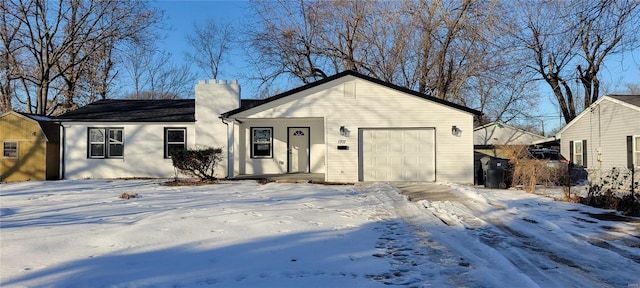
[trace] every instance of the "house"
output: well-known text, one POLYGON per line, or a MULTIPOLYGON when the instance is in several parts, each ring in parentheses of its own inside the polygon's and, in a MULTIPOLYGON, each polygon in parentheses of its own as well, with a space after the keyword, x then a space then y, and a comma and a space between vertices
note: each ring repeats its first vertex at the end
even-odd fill
POLYGON ((528 146, 546 139, 544 136, 529 132, 506 124, 501 122, 492 122, 474 129, 474 148, 476 152, 495 157, 504 158, 506 157, 506 153, 499 146, 512 145, 524 145, 528 146))
POLYGON ((324 175, 325 182, 381 181, 448 181, 466 183, 473 183, 473 121, 478 111, 394 85, 351 71, 346 71, 324 79, 263 100, 240 100, 240 86, 234 81, 199 81, 195 88, 195 100, 156 100, 152 101, 118 100, 103 100, 65 114, 60 118, 64 137, 63 173, 65 178, 172 177, 176 174, 167 153, 173 147, 191 147, 204 146, 225 148, 225 161, 217 170, 218 176, 231 178, 253 175, 296 173, 316 173, 324 175))
MULTIPOLYGON (((149 178, 169 178, 180 176, 172 165, 169 150, 200 147, 225 147, 227 128, 218 117, 222 113, 238 107, 240 88, 236 81, 213 81, 209 82, 201 81, 196 87, 196 99, 164 100, 101 100, 59 116, 63 138, 62 153, 62 178, 67 179, 144 177, 149 178)), ((218 167, 216 177, 226 177, 226 165, 218 167)))
POLYGON ((229 175, 285 173, 325 173, 325 181, 338 182, 377 181, 446 181, 472 183, 474 175, 473 164, 473 121, 478 111, 435 98, 350 71, 346 71, 305 86, 272 97, 254 105, 241 107, 222 114, 225 123, 229 123, 229 141, 233 157, 229 159, 229 175))
POLYGON ((0 142, 2 142, 2 157, 0 160, 0 182, 28 181, 29 180, 48 180, 59 179, 59 130, 58 125, 52 122, 50 118, 42 116, 20 113, 14 111, 10 111, 0 115, 0 142))
POLYGON ((575 118, 558 132, 557 137, 561 139, 561 153, 576 165, 591 171, 607 171, 613 168, 628 168, 632 165, 640 168, 640 95, 606 95, 594 102, 575 118))

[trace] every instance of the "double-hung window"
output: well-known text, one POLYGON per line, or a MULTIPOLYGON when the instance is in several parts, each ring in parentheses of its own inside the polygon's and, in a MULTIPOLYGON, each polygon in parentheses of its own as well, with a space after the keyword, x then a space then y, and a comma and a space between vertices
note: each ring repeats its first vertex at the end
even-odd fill
POLYGON ((164 139, 164 146, 165 158, 171 158, 172 151, 178 150, 182 150, 186 149, 186 128, 165 128, 164 139))
POLYGON ((583 147, 583 142, 581 141, 576 141, 572 144, 574 145, 573 149, 574 155, 573 153, 574 164, 578 166, 584 166, 583 159, 583 152, 584 154, 583 147))
POLYGON ((124 155, 124 143, 123 128, 89 128, 88 158, 122 158, 124 155))
POLYGON ((6 158, 18 158, 18 143, 16 142, 4 142, 3 145, 3 157, 6 158))
POLYGON ((273 152, 273 129, 269 127, 270 128, 251 128, 251 158, 273 158, 272 150, 273 152))

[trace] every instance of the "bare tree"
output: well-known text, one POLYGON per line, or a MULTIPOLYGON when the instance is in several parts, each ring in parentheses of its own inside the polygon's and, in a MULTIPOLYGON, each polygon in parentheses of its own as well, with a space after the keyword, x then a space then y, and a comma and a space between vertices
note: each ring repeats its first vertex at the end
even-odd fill
POLYGON ((493 117, 517 117, 528 109, 518 109, 526 105, 535 104, 532 86, 521 67, 521 55, 504 32, 512 27, 502 21, 504 13, 508 11, 501 1, 413 1, 348 1, 344 0, 328 1, 262 1, 252 3, 260 25, 251 27, 249 34, 254 62, 264 84, 280 77, 289 77, 302 83, 308 83, 345 70, 352 70, 439 98, 480 109, 493 117))
POLYGON ((10 63, 19 67, 12 70, 21 72, 14 81, 19 81, 23 88, 20 102, 25 104, 27 110, 39 114, 48 114, 53 112, 56 104, 61 103, 64 109, 73 109, 75 97, 80 94, 78 84, 90 74, 95 73, 94 66, 87 64, 96 55, 95 51, 105 51, 117 46, 122 41, 139 38, 160 19, 156 11, 148 8, 143 1, 101 1, 67 0, 52 1, 40 0, 3 0, 3 11, 4 23, 11 25, 6 31, 16 31, 17 49, 7 51, 20 56, 21 62, 10 63), (57 99, 58 95, 63 95, 63 101, 57 99), (34 105, 31 100, 31 94, 35 98, 34 105))
POLYGON ((268 84, 282 76, 290 76, 304 83, 309 83, 327 76, 324 65, 326 61, 318 51, 318 45, 321 29, 318 14, 319 5, 326 5, 330 2, 298 0, 294 1, 279 0, 275 1, 252 1, 255 15, 261 21, 256 25, 247 25, 249 37, 251 52, 247 53, 256 67, 257 77, 264 85, 268 84))
POLYGON ((605 60, 610 56, 640 47, 640 35, 637 30, 640 25, 640 2, 631 0, 615 0, 588 1, 576 0, 574 1, 543 1, 539 2, 523 1, 514 9, 525 12, 516 16, 511 20, 520 24, 522 28, 514 31, 514 36, 521 40, 522 45, 531 55, 528 67, 537 73, 552 91, 558 102, 566 123, 570 122, 586 107, 597 100, 601 89, 598 74, 605 60), (581 91, 583 99, 578 99, 581 91), (574 80, 578 85, 571 85, 574 80))
POLYGON ((15 94, 14 81, 19 73, 15 71, 18 68, 16 56, 18 50, 16 37, 17 37, 19 29, 19 22, 7 16, 10 3, 5 0, 1 0, 2 5, 0 5, 0 42, 0 63, 1 67, 0 74, 0 113, 6 112, 12 110, 12 99, 15 94))
POLYGON ((196 23, 193 24, 194 31, 192 35, 188 35, 186 39, 194 51, 187 54, 187 59, 194 63, 208 75, 212 79, 216 79, 218 75, 220 65, 224 57, 228 52, 234 40, 230 23, 216 24, 213 20, 209 20, 201 25, 196 23))
POLYGON ((132 43, 128 48, 126 53, 123 52, 124 62, 129 63, 125 68, 134 86, 132 93, 123 96, 128 99, 150 100, 153 99, 168 99, 185 98, 192 93, 192 85, 195 81, 194 77, 190 72, 190 68, 186 64, 178 66, 171 63, 171 53, 160 51, 148 43, 132 43))

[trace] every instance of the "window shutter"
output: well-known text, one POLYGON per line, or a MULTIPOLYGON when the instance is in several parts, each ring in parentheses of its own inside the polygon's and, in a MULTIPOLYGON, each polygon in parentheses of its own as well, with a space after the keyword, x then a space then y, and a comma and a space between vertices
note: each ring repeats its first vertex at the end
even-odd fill
POLYGON ((570 163, 574 163, 574 143, 573 141, 569 141, 569 149, 570 163))
POLYGON ((588 152, 587 145, 587 140, 583 140, 582 142, 583 144, 583 148, 582 146, 583 152, 583 156, 582 154, 583 160, 583 167, 588 167, 587 156, 587 150, 588 152))
POLYGON ((629 169, 633 169, 633 145, 633 138, 632 136, 628 136, 626 137, 627 155, 627 166, 629 169))

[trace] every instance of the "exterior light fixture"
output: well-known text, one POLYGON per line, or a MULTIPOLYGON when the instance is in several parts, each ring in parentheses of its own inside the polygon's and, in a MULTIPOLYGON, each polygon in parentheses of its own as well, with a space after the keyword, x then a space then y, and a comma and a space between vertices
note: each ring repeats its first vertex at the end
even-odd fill
POLYGON ((455 125, 454 124, 451 128, 452 135, 456 136, 460 136, 462 131, 462 130, 455 125))
POLYGON ((346 126, 340 126, 340 130, 339 128, 340 134, 342 136, 346 136, 347 130, 345 127, 346 126))

